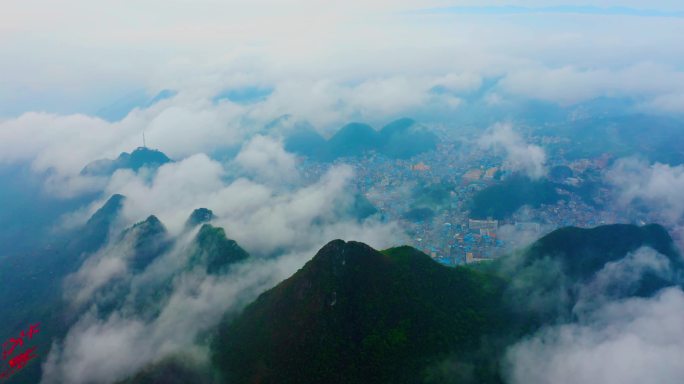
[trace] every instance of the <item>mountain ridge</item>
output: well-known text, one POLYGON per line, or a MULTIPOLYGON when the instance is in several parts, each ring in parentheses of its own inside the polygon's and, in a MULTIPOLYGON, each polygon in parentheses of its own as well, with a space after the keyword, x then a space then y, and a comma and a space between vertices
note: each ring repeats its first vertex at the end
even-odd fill
POLYGON ((373 151, 392 158, 405 159, 421 153, 435 149, 438 141, 437 136, 426 128, 410 118, 404 118, 393 121, 378 130, 365 123, 353 122, 344 125, 327 140, 308 125, 301 127, 285 137, 285 149, 290 152, 305 156, 317 161, 330 162, 342 157, 357 157, 373 151))

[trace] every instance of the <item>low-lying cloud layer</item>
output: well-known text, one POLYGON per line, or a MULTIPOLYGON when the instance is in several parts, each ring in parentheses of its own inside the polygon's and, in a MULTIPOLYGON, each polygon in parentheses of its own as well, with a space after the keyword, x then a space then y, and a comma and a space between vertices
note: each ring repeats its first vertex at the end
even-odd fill
POLYGON ((509 348, 505 359, 506 375, 509 383, 639 383, 647 382, 672 383, 680 382, 684 371, 678 357, 684 352, 684 326, 680 323, 684 313, 684 292, 678 287, 667 288, 649 298, 639 298, 631 297, 642 278, 648 274, 677 281, 668 258, 649 248, 641 248, 619 261, 607 263, 589 282, 575 286, 578 301, 572 310, 576 320, 546 327, 509 348))
POLYGON ((684 165, 673 166, 659 163, 650 164, 646 161, 634 158, 619 159, 605 174, 606 181, 613 187, 616 198, 615 203, 619 208, 639 212, 648 220, 666 224, 679 244, 680 249, 684 249, 684 200, 681 193, 684 188, 684 165))
POLYGON ((44 366, 43 383, 106 383, 125 378, 146 365, 171 354, 186 353, 201 361, 207 361, 208 346, 197 336, 216 325, 224 313, 237 311, 261 293, 292 274, 314 255, 321 246, 335 238, 361 240, 381 249, 403 241, 402 231, 393 223, 382 222, 374 216, 361 221, 350 212, 353 202, 352 168, 345 165, 332 166, 317 182, 302 185, 293 156, 285 152, 280 142, 270 137, 258 136, 245 144, 234 160, 224 165, 202 154, 194 155, 177 162, 163 165, 154 173, 143 169, 139 174, 129 170, 118 170, 105 187, 107 194, 120 193, 126 196, 121 221, 127 225, 143 220, 150 214, 157 215, 176 239, 175 245, 139 274, 127 266, 136 232, 122 238, 115 237, 113 242, 91 256, 77 272, 65 279, 65 296, 74 311, 83 311, 64 339, 54 344, 44 366), (211 208, 216 216, 212 224, 225 228, 228 237, 235 240, 252 255, 251 259, 236 266, 226 275, 209 275, 202 269, 185 270, 197 229, 189 232, 184 225, 191 211, 199 207, 211 208), (157 289, 169 289, 168 300, 144 305, 144 313, 140 312, 140 301, 157 289), (102 312, 113 300, 125 303, 113 312, 102 312))
POLYGON ((684 316, 684 292, 678 288, 668 288, 652 299, 635 298, 623 301, 611 302, 577 323, 551 327, 516 345, 508 351, 508 361, 510 368, 510 382, 515 384, 560 383, 616 384, 653 382, 678 384, 684 376, 684 367, 681 363, 681 357, 684 352, 684 328, 681 320, 684 316))

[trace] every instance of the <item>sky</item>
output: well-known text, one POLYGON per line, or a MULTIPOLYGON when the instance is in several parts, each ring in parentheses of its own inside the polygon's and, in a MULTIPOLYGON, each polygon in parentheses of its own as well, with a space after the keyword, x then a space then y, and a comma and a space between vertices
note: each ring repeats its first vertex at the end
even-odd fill
POLYGON ((452 117, 468 113, 469 106, 502 107, 528 99, 569 108, 601 97, 628 101, 635 112, 682 116, 684 109, 684 51, 671 48, 684 46, 684 6, 675 1, 636 2, 632 1, 567 2, 563 1, 349 1, 337 4, 303 1, 264 0, 252 1, 125 1, 112 2, 71 0, 59 2, 32 0, 5 5, 0 22, 0 164, 30 161, 36 171, 55 170, 55 182, 75 175, 86 163, 104 157, 112 158, 139 145, 144 130, 149 144, 176 159, 202 152, 209 153, 237 147, 270 122, 287 114, 295 121, 306 121, 327 136, 349 121, 363 121, 378 126, 404 116, 449 123, 452 117))
MULTIPOLYGON (((421 106, 431 101, 425 93, 440 76, 463 77, 452 84, 456 94, 477 88, 482 78, 501 77, 496 90, 503 97, 530 97, 568 105, 600 96, 624 96, 636 98, 647 110, 672 113, 684 105, 684 53, 670 48, 684 44, 684 6, 675 1, 598 1, 588 2, 546 1, 351 1, 335 4, 307 1, 260 0, 256 1, 122 1, 114 2, 71 0, 59 2, 32 0, 5 5, 0 20, 0 47, 5 58, 0 64, 0 118, 9 119, 30 111, 94 114, 112 104, 142 92, 151 97, 164 88, 192 92, 199 97, 209 97, 225 89, 249 86, 266 86, 286 93, 301 92, 303 97, 316 97, 316 92, 331 87, 353 88, 348 96, 351 113, 367 107, 372 112, 391 114, 401 108, 421 106), (390 94, 393 100, 380 101, 390 94)), ((338 123, 342 115, 317 119, 322 124, 338 123)), ((305 117, 312 111, 294 110, 305 117)))

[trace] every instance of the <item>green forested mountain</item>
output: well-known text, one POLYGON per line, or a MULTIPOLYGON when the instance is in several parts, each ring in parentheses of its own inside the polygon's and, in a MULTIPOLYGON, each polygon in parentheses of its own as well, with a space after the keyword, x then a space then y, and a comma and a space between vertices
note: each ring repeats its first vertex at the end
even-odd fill
POLYGON ((506 326, 507 313, 501 300, 504 284, 500 278, 464 268, 450 269, 437 264, 424 254, 410 247, 401 247, 379 252, 361 243, 336 240, 327 245, 297 273, 260 297, 236 320, 222 327, 214 345, 216 365, 226 373, 228 383, 382 383, 397 382, 414 383, 421 379, 424 368, 450 353, 473 354, 479 347, 482 335, 495 335, 506 326))
MULTIPOLYGON (((424 254, 410 247, 399 247, 380 252, 360 243, 337 240, 328 244, 296 274, 260 296, 236 318, 228 317, 220 326, 213 346, 215 367, 223 371, 225 383, 373 383, 462 382, 501 382, 499 361, 507 346, 544 325, 562 321, 583 294, 591 293, 593 279, 612 263, 629 261, 629 255, 645 246, 655 249, 671 262, 671 271, 682 274, 681 262, 666 231, 660 226, 611 225, 590 229, 564 228, 547 235, 522 252, 503 257, 494 263, 472 267, 447 268, 437 263, 424 254)), ((619 298, 636 294, 650 295, 660 288, 676 284, 679 280, 671 274, 656 274, 654 279, 644 277, 648 290, 611 292, 619 298)))
POLYGON ((190 254, 188 261, 188 268, 191 269, 198 265, 204 266, 207 274, 214 274, 224 272, 233 264, 247 258, 250 255, 245 251, 233 240, 227 238, 224 229, 219 227, 215 227, 209 224, 203 224, 198 233, 195 239, 195 243, 190 254))

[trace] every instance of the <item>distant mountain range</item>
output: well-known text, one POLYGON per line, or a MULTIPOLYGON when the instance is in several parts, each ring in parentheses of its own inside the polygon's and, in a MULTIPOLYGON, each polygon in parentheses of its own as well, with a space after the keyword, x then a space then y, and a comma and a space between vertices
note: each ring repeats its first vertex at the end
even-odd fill
POLYGON ((408 117, 395 121, 385 126, 379 132, 367 124, 357 123, 349 123, 336 132, 328 141, 312 128, 305 125, 298 128, 285 138, 285 150, 320 161, 332 161, 338 158, 360 156, 370 151, 376 152, 392 158, 408 158, 421 153, 435 149, 438 141, 437 135, 408 117))

